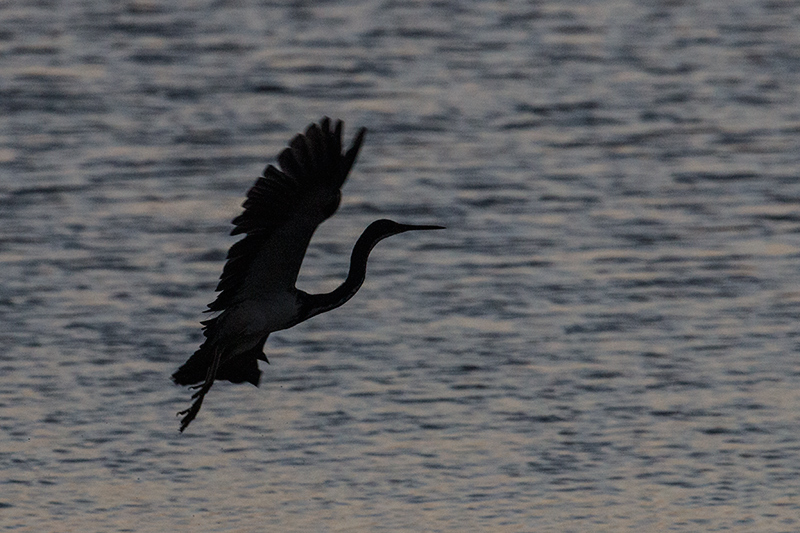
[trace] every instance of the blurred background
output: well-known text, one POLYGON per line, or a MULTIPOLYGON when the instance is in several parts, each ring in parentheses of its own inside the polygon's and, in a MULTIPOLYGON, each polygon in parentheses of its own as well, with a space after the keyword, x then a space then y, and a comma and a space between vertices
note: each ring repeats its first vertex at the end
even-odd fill
POLYGON ((800 315, 800 4, 792 0, 391 1, 9 1, 0 4, 0 523, 15 531, 170 531, 797 531, 800 526, 800 377, 798 319, 800 315), (316 232, 298 284, 309 292, 332 290, 346 275, 350 249, 363 228, 375 218, 448 226, 446 231, 395 236, 373 251, 365 286, 348 305, 269 338, 261 388, 218 382, 189 431, 179 435, 176 412, 188 406, 190 391, 173 385, 168 376, 198 347, 200 326, 233 238, 227 236, 246 191, 294 134, 325 115, 345 120, 347 142, 361 125, 370 130, 337 214, 316 232))

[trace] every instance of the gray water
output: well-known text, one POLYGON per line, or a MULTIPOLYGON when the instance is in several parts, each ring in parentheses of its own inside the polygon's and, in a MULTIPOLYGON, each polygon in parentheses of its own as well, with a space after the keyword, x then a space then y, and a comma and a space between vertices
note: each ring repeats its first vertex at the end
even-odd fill
POLYGON ((800 4, 793 1, 533 1, 191 2, 9 1, 0 5, 0 431, 0 528, 21 531, 514 531, 796 531, 800 529, 800 175, 800 4), (298 286, 312 292, 332 290, 346 275, 349 250, 362 229, 375 218, 446 225, 447 231, 398 235, 373 251, 366 284, 348 305, 269 338, 261 388, 218 382, 188 432, 179 435, 176 412, 188 406, 190 393, 168 379, 201 341, 200 323, 233 239, 226 234, 248 187, 295 133, 324 115, 345 119, 348 140, 359 125, 370 130, 338 214, 320 228, 309 250, 298 286))

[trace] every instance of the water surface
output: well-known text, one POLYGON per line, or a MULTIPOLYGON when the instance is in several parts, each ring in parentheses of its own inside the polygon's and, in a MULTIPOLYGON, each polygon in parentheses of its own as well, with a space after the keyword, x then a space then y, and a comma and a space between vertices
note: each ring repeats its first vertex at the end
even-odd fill
POLYGON ((796 531, 800 514, 800 366, 798 359, 800 228, 800 98, 800 12, 795 2, 542 2, 171 2, 10 2, 0 7, 0 319, 0 465, 0 526, 17 531, 796 531), (362 229, 376 218, 446 225, 447 231, 396 236, 376 247, 362 291, 346 306, 269 338, 262 388, 218 383, 187 433, 179 434, 176 412, 188 405, 189 391, 172 385, 168 377, 199 345, 201 321, 232 239, 226 235, 248 187, 294 133, 326 114, 369 129, 366 145, 344 190, 343 207, 316 233, 298 284, 307 291, 329 291, 345 277, 350 248, 362 229))

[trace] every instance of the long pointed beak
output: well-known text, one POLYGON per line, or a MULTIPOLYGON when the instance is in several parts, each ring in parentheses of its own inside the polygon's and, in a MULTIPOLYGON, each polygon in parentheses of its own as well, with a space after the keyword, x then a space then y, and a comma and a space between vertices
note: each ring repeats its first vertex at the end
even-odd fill
POLYGON ((402 227, 402 231, 421 230, 431 230, 446 229, 445 227, 436 225, 421 225, 401 224, 402 227))

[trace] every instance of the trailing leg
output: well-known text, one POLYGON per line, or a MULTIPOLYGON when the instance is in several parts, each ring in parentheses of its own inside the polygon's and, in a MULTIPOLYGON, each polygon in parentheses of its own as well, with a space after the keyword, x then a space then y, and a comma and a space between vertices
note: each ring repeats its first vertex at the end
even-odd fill
POLYGON ((180 432, 183 432, 196 417, 202 405, 203 400, 213 384, 218 370, 221 358, 221 354, 219 348, 215 347, 214 357, 212 363, 207 372, 205 381, 191 397, 194 401, 188 409, 181 411, 176 415, 186 415, 181 419, 180 432))

